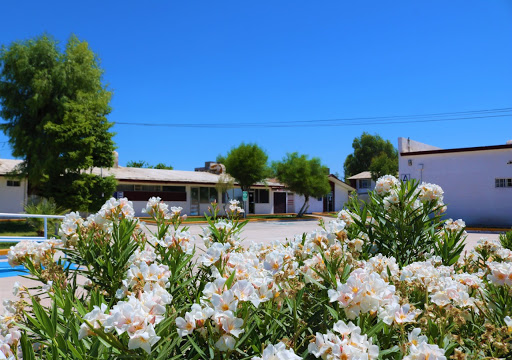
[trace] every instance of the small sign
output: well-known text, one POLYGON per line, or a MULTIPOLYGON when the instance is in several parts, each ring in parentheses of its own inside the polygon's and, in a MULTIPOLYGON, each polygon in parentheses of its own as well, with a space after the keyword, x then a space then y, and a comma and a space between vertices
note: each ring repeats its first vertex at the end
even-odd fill
POLYGON ((401 179, 404 183, 405 182, 410 180, 410 174, 403 174, 401 179))
POLYGON ((124 197, 124 192, 122 191, 117 191, 116 194, 116 198, 119 199, 120 199, 124 197))
POLYGON ((248 193, 247 191, 243 191, 242 197, 243 199, 243 201, 247 201, 248 199, 248 193))

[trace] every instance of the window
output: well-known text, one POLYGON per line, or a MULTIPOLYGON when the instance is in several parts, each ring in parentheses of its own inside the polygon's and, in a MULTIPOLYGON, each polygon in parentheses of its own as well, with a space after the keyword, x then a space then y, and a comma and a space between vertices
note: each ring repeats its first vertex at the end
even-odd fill
POLYGON ((369 189, 371 186, 371 180, 369 179, 363 179, 359 180, 359 188, 362 189, 369 189))
POLYGON ((254 202, 257 203, 269 203, 269 190, 265 189, 255 189, 254 192, 255 197, 254 202))
POLYGON ((199 193, 200 203, 211 203, 215 201, 218 201, 216 188, 212 187, 200 187, 199 189, 199 193))
POLYGON ((186 192, 186 187, 184 186, 163 186, 162 189, 162 191, 167 192, 179 192, 183 193, 186 192))
POLYGON ((495 187, 498 188, 512 187, 512 178, 496 178, 495 181, 495 187))
POLYGON ((7 180, 7 186, 16 187, 20 187, 20 181, 18 180, 7 180))
POLYGON ((116 190, 119 191, 123 191, 121 192, 128 191, 134 191, 134 185, 124 184, 118 184, 116 190))

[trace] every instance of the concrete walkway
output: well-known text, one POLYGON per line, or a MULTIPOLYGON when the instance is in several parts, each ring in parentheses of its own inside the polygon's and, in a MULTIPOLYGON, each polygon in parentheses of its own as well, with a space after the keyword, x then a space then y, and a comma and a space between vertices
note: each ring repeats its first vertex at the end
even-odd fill
MULTIPOLYGON (((267 222, 250 222, 246 225, 242 234, 243 239, 243 244, 247 246, 251 243, 269 243, 275 240, 280 240, 290 239, 305 232, 309 232, 318 228, 318 221, 269 221, 267 222)), ((17 281, 28 288, 40 284, 18 276, 12 277, 0 278, 0 300, 7 299, 15 300, 15 298, 12 293, 13 284, 17 281)), ((468 234, 466 249, 467 251, 471 250, 482 236, 491 239, 498 239, 499 234, 495 233, 472 232, 468 234)), ((189 231, 196 236, 195 242, 198 254, 205 250, 202 240, 199 236, 202 232, 202 228, 207 226, 204 224, 195 224, 190 226, 189 231)), ((156 227, 153 225, 148 225, 148 231, 155 231, 156 227)), ((333 218, 323 218, 327 222, 333 218)), ((0 312, 2 314, 3 308, 0 312)))

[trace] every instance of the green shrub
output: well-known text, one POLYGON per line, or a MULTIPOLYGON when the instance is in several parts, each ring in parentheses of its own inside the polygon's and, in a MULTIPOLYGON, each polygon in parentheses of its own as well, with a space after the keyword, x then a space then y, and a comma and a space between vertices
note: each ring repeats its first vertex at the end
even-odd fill
POLYGON ((502 246, 507 249, 512 250, 512 230, 501 234, 500 233, 499 239, 502 246))
MULTIPOLYGON (((44 198, 34 197, 28 201, 24 208, 25 213, 29 214, 44 215, 62 215, 70 211, 58 206, 52 198, 48 199, 44 198)), ((26 222, 35 229, 39 236, 44 236, 44 219, 40 218, 27 218, 26 222)), ((52 219, 47 219, 47 225, 48 235, 54 234, 56 227, 61 222, 57 219, 52 219)))

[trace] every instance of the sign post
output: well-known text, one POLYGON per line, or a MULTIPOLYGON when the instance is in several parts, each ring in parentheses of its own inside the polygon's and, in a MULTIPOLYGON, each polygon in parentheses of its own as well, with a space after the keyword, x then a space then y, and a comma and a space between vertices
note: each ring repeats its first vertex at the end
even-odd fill
POLYGON ((248 192, 243 190, 242 197, 244 204, 244 218, 246 218, 248 210, 248 206, 247 202, 248 198, 248 192))

